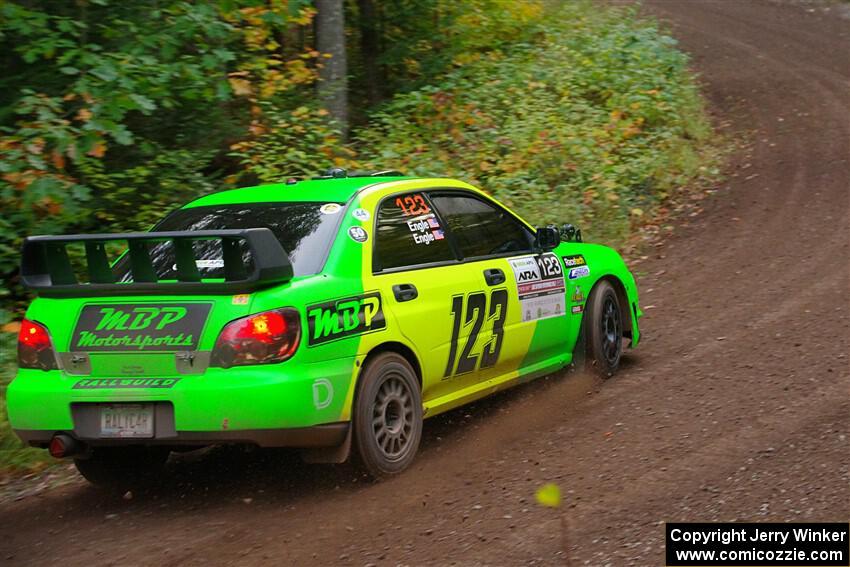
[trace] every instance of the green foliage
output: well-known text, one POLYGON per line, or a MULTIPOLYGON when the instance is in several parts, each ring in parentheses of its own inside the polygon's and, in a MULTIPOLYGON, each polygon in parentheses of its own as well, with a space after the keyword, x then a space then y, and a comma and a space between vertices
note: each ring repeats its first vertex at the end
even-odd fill
MULTIPOLYGON (((543 3, 539 0, 416 0, 400 0, 392 2, 373 0, 382 17, 379 27, 379 41, 381 48, 378 58, 381 80, 379 88, 384 94, 408 91, 441 79, 447 70, 485 55, 528 40, 531 25, 540 19, 543 3)), ((357 74, 364 74, 360 66, 364 64, 359 50, 352 50, 350 56, 357 83, 357 74)), ((363 14, 358 12, 352 20, 362 25, 363 14)), ((353 40, 363 30, 351 29, 353 40)))
POLYGON ((0 384, 0 479, 9 474, 18 474, 42 470, 52 464, 45 450, 28 447, 14 435, 7 418, 5 393, 6 387, 6 381, 0 384))
POLYGON ((349 166, 352 153, 342 142, 338 129, 328 122, 326 110, 302 106, 290 111, 275 108, 271 105, 260 103, 263 108, 264 126, 257 127, 255 136, 232 146, 232 157, 238 159, 245 172, 261 183, 279 182, 286 177, 309 177, 317 173, 317 164, 333 163, 340 166, 349 166))
POLYGON ((295 107, 301 103, 290 100, 293 87, 310 84, 316 76, 307 63, 319 55, 298 44, 282 45, 293 26, 307 26, 313 10, 303 2, 264 2, 244 0, 216 3, 154 0, 134 2, 105 0, 64 3, 44 1, 0 3, 0 51, 5 72, 0 81, 0 204, 4 213, 0 222, 0 275, 11 288, 22 235, 36 233, 144 228, 172 207, 202 193, 226 187, 225 175, 237 171, 238 163, 225 157, 232 140, 249 135, 249 128, 257 119, 258 101, 273 101, 276 105, 295 107))
POLYGON ((686 70, 687 59, 651 21, 637 20, 632 10, 605 8, 582 2, 570 2, 542 15, 525 30, 532 41, 487 54, 451 70, 438 84, 397 96, 372 118, 371 125, 359 133, 356 143, 366 167, 401 169, 412 174, 457 176, 476 183, 535 223, 564 222, 582 223, 585 234, 598 241, 622 242, 637 218, 653 207, 679 185, 698 173, 699 155, 711 136, 697 91, 686 70))

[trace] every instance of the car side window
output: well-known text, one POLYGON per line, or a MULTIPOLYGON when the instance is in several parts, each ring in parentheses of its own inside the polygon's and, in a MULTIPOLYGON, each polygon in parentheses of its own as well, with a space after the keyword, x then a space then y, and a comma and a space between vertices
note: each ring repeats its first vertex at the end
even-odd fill
POLYGON ((432 202, 448 226, 463 258, 470 258, 528 252, 532 251, 533 236, 528 228, 514 217, 499 207, 473 196, 457 194, 431 195, 432 202))
POLYGON ((391 196, 383 201, 378 211, 373 264, 374 271, 456 260, 454 254, 446 238, 440 222, 423 193, 415 192, 406 194, 391 196))

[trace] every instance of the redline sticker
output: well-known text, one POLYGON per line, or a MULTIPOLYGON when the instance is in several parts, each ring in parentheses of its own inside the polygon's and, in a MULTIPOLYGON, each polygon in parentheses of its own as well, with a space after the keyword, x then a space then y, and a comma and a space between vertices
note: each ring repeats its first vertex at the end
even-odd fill
POLYGON ((572 314, 579 314, 583 312, 583 305, 575 305, 571 307, 571 310, 572 314))

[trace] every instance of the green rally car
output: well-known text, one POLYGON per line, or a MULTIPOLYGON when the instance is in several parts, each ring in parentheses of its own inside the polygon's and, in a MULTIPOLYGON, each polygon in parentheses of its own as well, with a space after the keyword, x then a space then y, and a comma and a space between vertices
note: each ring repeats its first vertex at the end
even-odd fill
POLYGON ((308 461, 341 463, 352 453, 375 478, 399 473, 412 462, 421 437, 422 420, 510 386, 559 370, 579 357, 605 376, 617 370, 625 340, 638 344, 640 311, 635 281, 618 254, 608 247, 584 243, 575 229, 535 228, 478 189, 458 180, 412 178, 385 172, 368 176, 347 176, 344 170, 333 170, 318 179, 230 190, 201 197, 170 214, 147 233, 29 237, 24 243, 21 270, 23 284, 38 294, 22 323, 18 345, 19 371, 7 391, 9 420, 18 435, 31 445, 48 448, 55 457, 73 457, 80 472, 95 484, 154 474, 173 450, 223 443, 302 448, 308 461))

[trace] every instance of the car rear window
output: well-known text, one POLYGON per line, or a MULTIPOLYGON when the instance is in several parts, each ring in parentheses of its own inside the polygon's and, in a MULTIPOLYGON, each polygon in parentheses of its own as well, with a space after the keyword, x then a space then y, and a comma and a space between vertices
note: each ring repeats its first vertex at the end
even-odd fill
MULTIPOLYGON (((173 212, 155 226, 152 231, 185 231, 260 228, 270 228, 288 254, 296 277, 318 273, 322 268, 329 248, 334 238, 342 212, 342 203, 292 202, 286 203, 220 205, 182 209, 173 212)), ((224 276, 221 247, 217 241, 195 242, 195 258, 203 278, 220 278, 224 276)), ((170 241, 152 247, 150 251, 155 270, 161 279, 176 279, 175 257, 170 241)), ((128 266, 121 262, 115 268, 120 279, 127 279, 128 266)))

